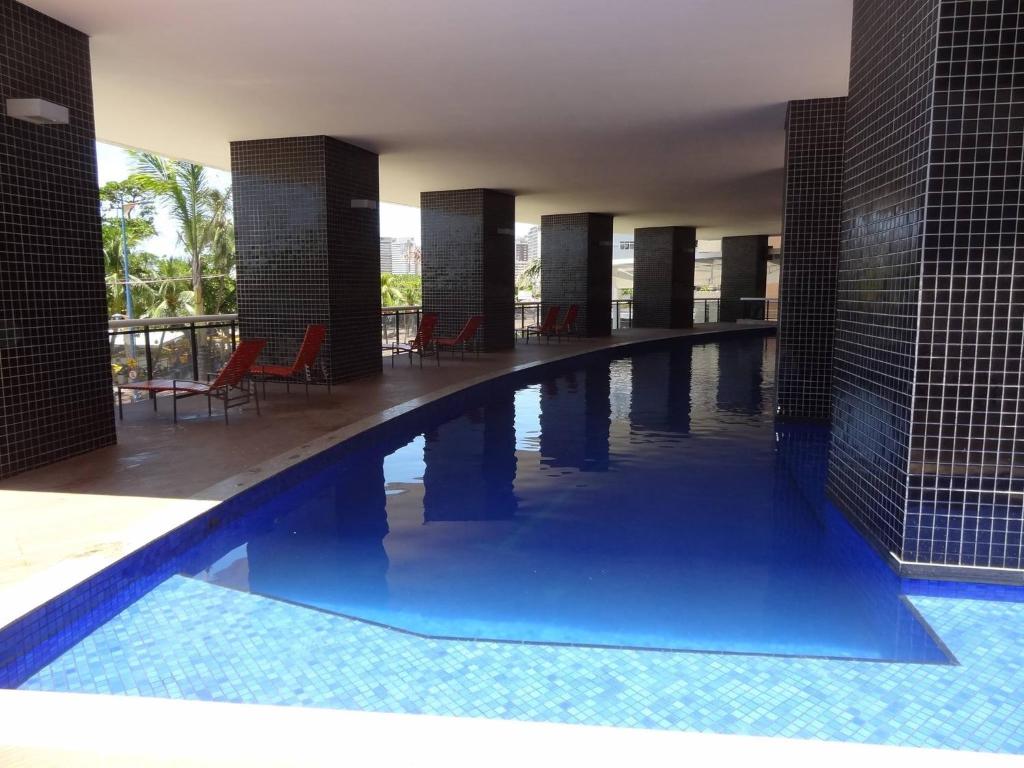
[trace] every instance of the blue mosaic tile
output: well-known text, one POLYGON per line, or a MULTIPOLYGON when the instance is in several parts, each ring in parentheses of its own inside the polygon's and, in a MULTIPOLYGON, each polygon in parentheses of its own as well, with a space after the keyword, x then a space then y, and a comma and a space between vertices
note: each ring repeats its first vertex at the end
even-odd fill
POLYGON ((670 653, 429 639, 414 636, 176 575, 149 593, 30 678, 22 687, 32 689, 511 719, 848 741, 1024 754, 1024 603, 916 596, 910 599, 960 661, 956 666, 697 653, 670 653))

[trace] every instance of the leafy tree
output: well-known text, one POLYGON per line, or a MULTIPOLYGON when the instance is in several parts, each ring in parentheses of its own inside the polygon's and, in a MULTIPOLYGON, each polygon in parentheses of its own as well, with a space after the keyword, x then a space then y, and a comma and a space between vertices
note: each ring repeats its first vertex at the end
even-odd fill
POLYGON ((381 273, 381 305, 384 307, 403 305, 403 294, 397 280, 397 275, 390 273, 381 273))
POLYGON ((128 252, 128 271, 127 282, 131 286, 134 314, 141 317, 153 295, 147 280, 150 276, 156 257, 152 254, 138 251, 138 247, 143 241, 156 234, 154 223, 154 196, 145 178, 132 176, 122 181, 106 183, 100 190, 102 237, 109 313, 114 314, 127 314, 124 267, 124 248, 126 243, 128 252), (124 218, 124 239, 122 239, 122 214, 124 218))
POLYGON ((191 286, 191 265, 185 259, 166 258, 158 261, 154 276, 156 280, 155 297, 147 317, 178 317, 195 314, 196 306, 196 298, 191 286))
POLYGON ((517 291, 529 291, 531 295, 539 297, 540 293, 541 275, 541 262, 539 258, 535 258, 528 263, 526 267, 520 275, 516 283, 516 287, 517 291))
POLYGON ((235 252, 234 228, 231 213, 231 189, 222 192, 213 188, 210 193, 211 223, 211 235, 208 255, 203 266, 205 281, 203 300, 203 311, 208 314, 232 313, 236 311, 235 252))
POLYGON ((166 204, 178 227, 178 238, 190 261, 192 288, 195 308, 205 308, 203 260, 220 240, 219 248, 225 248, 225 228, 229 225, 230 192, 222 193, 212 186, 204 166, 185 161, 168 159, 153 153, 132 151, 137 175, 146 179, 151 191, 166 204))

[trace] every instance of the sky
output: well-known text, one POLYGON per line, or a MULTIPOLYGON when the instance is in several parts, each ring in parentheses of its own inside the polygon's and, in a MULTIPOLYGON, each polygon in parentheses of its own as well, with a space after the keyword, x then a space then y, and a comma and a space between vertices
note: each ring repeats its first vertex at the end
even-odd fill
MULTIPOLYGON (((420 212, 418 208, 382 202, 380 206, 380 233, 382 237, 411 238, 419 242, 420 234, 420 212)), ((131 174, 131 162, 126 150, 116 146, 97 142, 98 174, 100 186, 108 182, 122 180, 131 174)), ((158 236, 147 241, 143 246, 146 250, 161 256, 184 256, 184 252, 177 240, 175 225, 166 211, 158 209, 155 222, 158 236)), ((218 169, 208 168, 212 183, 219 188, 223 189, 229 186, 231 181, 230 173, 218 169)), ((532 224, 516 222, 516 236, 525 236, 532 224)))

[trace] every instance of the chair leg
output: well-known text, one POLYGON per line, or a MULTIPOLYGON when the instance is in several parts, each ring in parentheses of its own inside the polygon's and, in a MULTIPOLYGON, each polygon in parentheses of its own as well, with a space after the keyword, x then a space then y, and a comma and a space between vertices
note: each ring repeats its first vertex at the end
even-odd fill
POLYGON ((157 394, 155 393, 151 393, 151 396, 154 413, 158 412, 157 411, 157 394))
POLYGON ((176 423, 177 421, 177 400, 176 389, 172 388, 173 415, 173 422, 176 423))
POLYGON ((257 415, 261 415, 260 408, 258 389, 254 384, 252 390, 257 412, 257 415))
POLYGON ((229 406, 229 391, 226 387, 223 392, 224 410, 224 415, 225 425, 227 425, 229 420, 228 412, 229 406))
POLYGON ((210 397, 208 395, 208 416, 212 416, 212 401, 210 397))
POLYGON ((122 391, 119 386, 117 389, 117 395, 119 415, 119 419, 123 421, 123 410, 122 391))

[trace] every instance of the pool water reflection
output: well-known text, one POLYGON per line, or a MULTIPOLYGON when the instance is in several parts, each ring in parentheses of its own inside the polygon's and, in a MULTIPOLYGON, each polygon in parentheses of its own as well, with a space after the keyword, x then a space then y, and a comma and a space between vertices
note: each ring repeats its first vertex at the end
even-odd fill
POLYGON ((759 337, 700 344, 685 341, 616 359, 601 358, 521 388, 499 382, 457 417, 425 425, 400 443, 346 457, 253 511, 244 535, 226 531, 193 570, 199 579, 430 636, 620 646, 669 650, 709 650, 942 662, 948 659, 901 596, 899 581, 823 497, 828 431, 808 426, 778 426, 772 421, 775 339, 759 337))

